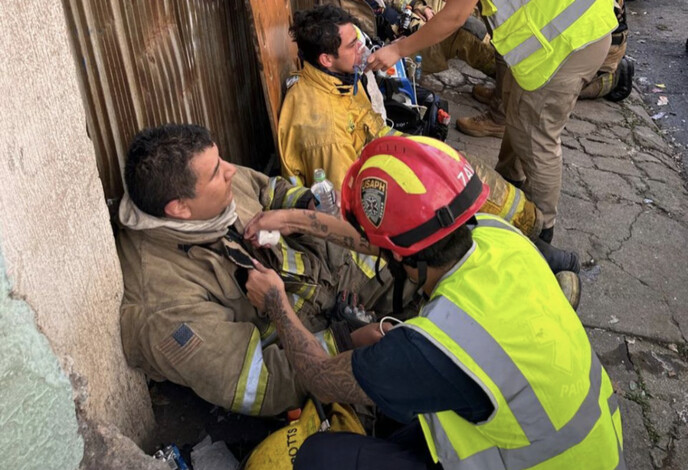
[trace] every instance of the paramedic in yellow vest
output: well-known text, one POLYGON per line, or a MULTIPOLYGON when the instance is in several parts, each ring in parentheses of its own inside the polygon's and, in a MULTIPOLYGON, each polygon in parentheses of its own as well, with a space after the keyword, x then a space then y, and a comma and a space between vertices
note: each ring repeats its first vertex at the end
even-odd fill
MULTIPOLYGON (((492 41, 497 52, 503 56, 508 68, 503 84, 503 96, 506 112, 506 128, 496 170, 509 181, 522 185, 525 193, 544 214, 544 229, 540 237, 547 242, 552 240, 560 195, 562 172, 562 153, 560 136, 583 86, 593 79, 605 59, 611 43, 611 33, 618 25, 613 8, 613 0, 479 0, 483 14, 492 30, 492 41)), ((388 67, 401 57, 410 56, 417 51, 443 40, 462 25, 471 13, 478 0, 448 0, 444 8, 414 34, 382 48, 368 58, 369 67, 375 70, 388 67)))
MULTIPOLYGON (((314 214, 281 228, 309 233, 328 227, 339 235, 383 257, 423 290, 427 298, 417 317, 370 334, 368 345, 331 357, 326 355, 293 312, 278 274, 256 263, 247 283, 249 301, 271 318, 300 383, 321 401, 377 405, 385 414, 406 425, 387 440, 344 433, 318 433, 307 439, 296 455, 294 469, 350 469, 567 470, 571 469, 603 470, 626 469, 622 449, 621 417, 611 381, 591 346, 583 326, 559 290, 555 279, 531 242, 511 226, 495 216, 476 213, 489 192, 464 157, 445 144, 423 137, 383 137, 369 144, 347 174, 342 190, 342 214, 352 225, 328 215, 314 214)), ((248 235, 257 228, 256 218, 245 228, 248 235)))

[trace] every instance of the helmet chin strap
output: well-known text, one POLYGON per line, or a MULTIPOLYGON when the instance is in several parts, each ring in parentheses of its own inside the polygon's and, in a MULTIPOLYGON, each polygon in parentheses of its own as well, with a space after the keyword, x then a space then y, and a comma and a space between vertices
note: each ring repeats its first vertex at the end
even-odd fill
POLYGON ((426 261, 418 261, 417 263, 418 275, 417 286, 418 284, 419 289, 423 287, 427 279, 427 265, 426 261))
MULTIPOLYGON (((395 315, 401 315, 403 312, 403 301, 404 285, 407 277, 407 273, 403 266, 403 262, 394 261, 390 261, 390 270, 394 278, 393 303, 393 310, 395 315)), ((419 289, 422 288, 427 280, 427 263, 423 260, 411 263, 407 263, 418 270, 418 278, 416 282, 419 289)))

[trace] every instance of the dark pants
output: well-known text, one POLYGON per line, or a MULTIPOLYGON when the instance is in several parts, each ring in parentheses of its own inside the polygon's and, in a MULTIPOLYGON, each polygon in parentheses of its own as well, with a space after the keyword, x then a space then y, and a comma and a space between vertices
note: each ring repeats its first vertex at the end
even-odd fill
POLYGON ((325 470, 352 469, 363 470, 367 469, 376 470, 441 470, 441 465, 433 463, 426 445, 420 425, 417 420, 402 428, 386 439, 364 436, 352 433, 339 432, 333 433, 317 433, 309 437, 303 444, 297 453, 294 465, 294 470, 325 470))

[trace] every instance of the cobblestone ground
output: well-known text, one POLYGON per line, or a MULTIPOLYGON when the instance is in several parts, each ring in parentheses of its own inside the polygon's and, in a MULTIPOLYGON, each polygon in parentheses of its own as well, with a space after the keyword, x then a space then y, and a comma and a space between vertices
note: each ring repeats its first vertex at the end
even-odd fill
MULTIPOLYGON (((562 195, 554 245, 577 250, 585 264, 581 274, 583 293, 578 313, 602 362, 609 373, 620 398, 624 430, 624 449, 629 469, 688 469, 688 292, 688 194, 678 166, 678 157, 664 139, 645 110, 640 97, 635 91, 626 101, 616 104, 605 100, 579 101, 562 137, 564 166, 562 195)), ((423 78, 422 84, 438 92, 449 101, 452 118, 477 114, 486 108, 469 96, 473 85, 490 79, 457 60, 453 60, 449 70, 423 78)), ((452 128, 447 140, 452 146, 495 166, 501 139, 469 137, 452 128)))

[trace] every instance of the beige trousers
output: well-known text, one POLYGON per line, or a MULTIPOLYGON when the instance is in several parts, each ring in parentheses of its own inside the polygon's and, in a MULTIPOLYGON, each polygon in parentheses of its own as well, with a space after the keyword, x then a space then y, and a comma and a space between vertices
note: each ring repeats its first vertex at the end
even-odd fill
POLYGON ((561 133, 574 107, 581 89, 593 79, 606 57, 611 43, 611 35, 600 40, 572 53, 547 83, 537 90, 527 91, 521 88, 515 80, 510 70, 506 72, 503 83, 502 98, 506 109, 505 134, 502 142, 496 169, 502 176, 512 181, 522 181, 524 194, 543 212, 544 228, 552 227, 555 223, 561 186, 562 166, 561 133))
POLYGON ((578 99, 594 99, 602 97, 608 94, 617 85, 618 79, 615 74, 619 64, 625 55, 627 43, 625 41, 618 45, 611 45, 607 56, 595 78, 583 88, 578 99))

